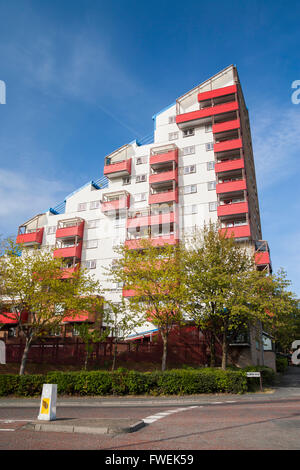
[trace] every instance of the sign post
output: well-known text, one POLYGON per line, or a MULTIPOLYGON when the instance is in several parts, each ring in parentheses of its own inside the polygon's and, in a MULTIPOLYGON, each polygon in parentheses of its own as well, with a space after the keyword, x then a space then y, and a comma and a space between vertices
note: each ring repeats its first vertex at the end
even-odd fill
POLYGON ((262 384, 262 379, 261 372, 247 372, 247 377, 252 378, 250 377, 258 378, 259 376, 260 380, 260 390, 263 391, 262 384))
POLYGON ((57 388, 57 384, 44 384, 43 387, 38 420, 45 420, 50 421, 56 419, 56 410, 57 388))

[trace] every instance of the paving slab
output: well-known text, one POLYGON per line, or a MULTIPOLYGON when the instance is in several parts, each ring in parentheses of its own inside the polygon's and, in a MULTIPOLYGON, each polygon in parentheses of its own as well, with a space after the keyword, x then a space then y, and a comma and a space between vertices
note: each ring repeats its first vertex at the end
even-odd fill
POLYGON ((117 419, 113 418, 109 419, 95 418, 90 419, 70 418, 61 418, 53 421, 44 421, 38 420, 29 422, 23 426, 23 429, 38 431, 55 432, 81 433, 98 434, 106 434, 129 433, 134 432, 145 426, 145 421, 127 418, 119 418, 117 419))

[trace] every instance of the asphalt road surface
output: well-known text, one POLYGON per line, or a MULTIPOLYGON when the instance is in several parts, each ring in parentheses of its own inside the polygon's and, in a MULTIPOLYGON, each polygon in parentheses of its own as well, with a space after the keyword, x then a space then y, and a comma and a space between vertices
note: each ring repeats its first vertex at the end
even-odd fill
POLYGON ((148 450, 154 451, 165 450, 181 451, 198 450, 300 450, 300 368, 291 367, 280 385, 269 393, 238 396, 229 395, 185 397, 178 399, 117 399, 113 400, 79 399, 58 399, 57 419, 78 418, 109 418, 145 420, 146 426, 133 433, 100 435, 62 432, 39 432, 26 429, 23 425, 38 418, 39 401, 2 399, 0 403, 0 450, 82 450, 125 451, 148 450))

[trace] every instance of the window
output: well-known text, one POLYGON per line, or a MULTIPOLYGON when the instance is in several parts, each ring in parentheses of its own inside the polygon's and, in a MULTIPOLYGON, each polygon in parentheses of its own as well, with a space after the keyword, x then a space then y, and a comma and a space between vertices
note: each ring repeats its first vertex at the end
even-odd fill
POLYGON ((169 116, 169 124, 177 123, 176 122, 176 115, 172 115, 174 116, 169 116))
POLYGON ((212 124, 210 123, 206 124, 205 125, 205 132, 209 132, 212 131, 212 124))
POLYGON ((206 151, 210 151, 213 150, 214 143, 212 142, 208 142, 210 143, 206 143, 205 146, 206 151))
POLYGON ((84 265, 86 269, 95 269, 96 267, 96 260, 88 260, 86 261, 85 261, 84 265))
POLYGON ((189 194, 198 192, 197 191, 197 185, 188 185, 183 188, 184 190, 184 194, 189 194))
POLYGON ((187 137, 195 135, 195 130, 194 128, 191 128, 183 130, 183 137, 187 137))
POLYGON ((87 203, 79 203, 78 206, 78 211, 83 211, 87 209, 87 203))
POLYGON ((210 212, 218 210, 217 209, 217 202, 210 202, 209 205, 209 210, 210 212))
POLYGON ((183 173, 186 174, 195 173, 196 171, 196 165, 188 165, 190 166, 185 166, 183 169, 183 173))
POLYGON ((215 162, 214 161, 210 161, 208 162, 207 163, 207 168, 208 172, 209 170, 213 170, 215 166, 215 162))
POLYGON ((98 219, 94 219, 96 220, 91 220, 87 222, 87 227, 88 229, 95 228, 99 227, 100 223, 100 220, 98 219))
POLYGON ((147 193, 139 193, 134 195, 134 202, 137 202, 146 201, 147 195, 147 193))
POLYGON ((169 141, 175 140, 178 139, 179 135, 179 133, 177 132, 172 132, 174 133, 169 133, 169 141))
POLYGON ((94 201, 90 202, 90 210, 95 209, 101 208, 100 207, 100 201, 98 200, 96 201, 94 201))
POLYGON ((183 214, 186 215, 196 214, 198 212, 198 208, 197 205, 190 205, 188 206, 184 206, 183 209, 183 214))
POLYGON ((136 160, 136 165, 140 164, 144 164, 147 163, 147 156, 139 156, 141 157, 137 157, 136 160))
POLYGON ((128 177, 124 177, 123 180, 123 185, 127 185, 131 183, 131 178, 129 175, 128 177))
POLYGON ((216 188, 216 181, 211 181, 207 183, 208 189, 209 190, 215 190, 216 188))
POLYGON ((56 230, 56 226, 51 226, 47 228, 47 235, 55 234, 56 230))
POLYGON ((182 150, 182 154, 185 155, 195 154, 195 146, 187 146, 189 147, 184 147, 182 150))
POLYGON ((136 176, 136 183, 145 182, 146 182, 146 179, 147 175, 145 173, 144 175, 140 175, 136 176))
POLYGON ((85 247, 86 249, 97 248, 98 246, 98 241, 97 239, 95 240, 87 240, 85 243, 85 247))

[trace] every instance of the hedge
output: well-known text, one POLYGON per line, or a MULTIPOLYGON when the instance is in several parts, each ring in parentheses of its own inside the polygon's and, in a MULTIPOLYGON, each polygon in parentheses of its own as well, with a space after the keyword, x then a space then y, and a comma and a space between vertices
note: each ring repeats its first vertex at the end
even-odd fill
POLYGON ((276 360, 276 368, 277 372, 282 373, 284 373, 288 367, 288 359, 284 357, 277 357, 276 360))
MULTIPOLYGON (((206 368, 198 369, 174 369, 163 373, 158 371, 154 372, 143 372, 120 370, 113 372, 104 371, 60 372, 50 372, 44 375, 27 375, 21 376, 0 374, 0 396, 6 396, 11 395, 27 397, 41 396, 43 383, 55 383, 58 387, 58 395, 65 395, 97 396, 111 395, 171 395, 214 393, 245 393, 249 388, 245 372, 241 370, 226 370, 206 368)), ((266 378, 270 375, 265 369, 262 374, 266 378)))

